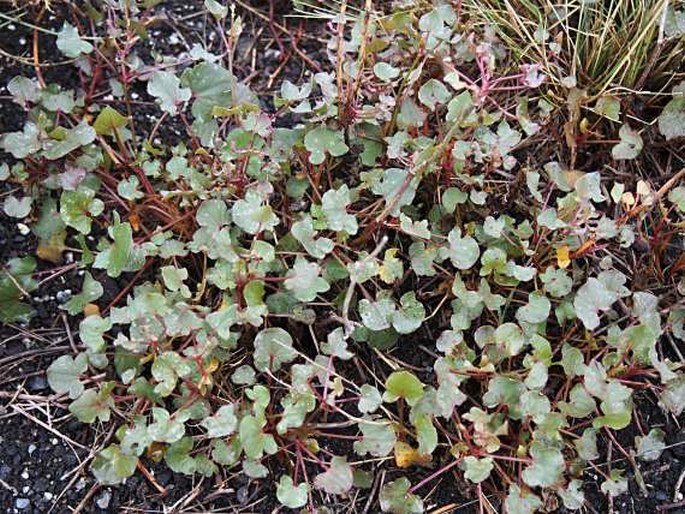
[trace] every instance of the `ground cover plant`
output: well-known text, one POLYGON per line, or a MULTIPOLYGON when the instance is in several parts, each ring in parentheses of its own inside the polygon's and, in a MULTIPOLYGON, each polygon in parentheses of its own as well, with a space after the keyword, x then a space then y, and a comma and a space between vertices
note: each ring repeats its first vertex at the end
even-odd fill
MULTIPOLYGON (((79 271, 80 290, 64 297, 57 317, 65 319, 70 345, 51 357, 46 380, 67 416, 91 427, 97 444, 79 471, 93 475, 97 487, 125 487, 138 475, 164 495, 153 468, 229 486, 236 476, 271 485, 276 504, 298 512, 508 512, 596 511, 588 495, 588 471, 594 475, 604 510, 613 510, 633 477, 639 494, 650 494, 640 469, 661 457, 685 410, 683 269, 685 84, 682 62, 684 8, 676 2, 371 2, 293 2, 288 14, 325 34, 316 62, 277 26, 273 7, 206 0, 200 7, 206 39, 179 52, 150 52, 144 45, 164 3, 119 1, 59 5, 66 11, 56 29, 41 27, 41 17, 57 4, 19 6, 2 15, 3 23, 21 23, 51 39, 72 73, 73 83, 44 77, 40 63, 7 81, 7 97, 22 114, 21 126, 2 135, 3 214, 36 240, 35 251, 6 260, 0 276, 0 317, 6 325, 27 331, 35 314, 31 293, 67 271, 79 271), (266 87, 253 88, 240 71, 248 16, 260 15, 282 58, 266 87), (440 483, 459 490, 463 503, 433 499, 440 483), (300 59, 310 72, 285 77, 287 59, 300 59), (659 410, 662 422, 644 419, 641 404, 659 410), (137 115, 143 104, 152 114, 147 123, 137 115)), ((668 509, 683 507, 679 483, 668 509)), ((265 502, 244 507, 266 513, 276 507, 265 502)))

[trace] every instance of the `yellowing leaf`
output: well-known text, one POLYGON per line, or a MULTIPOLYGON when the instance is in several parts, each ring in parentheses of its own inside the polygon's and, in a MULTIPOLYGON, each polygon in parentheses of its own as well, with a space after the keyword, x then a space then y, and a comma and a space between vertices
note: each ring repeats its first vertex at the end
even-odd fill
POLYGON ((36 256, 41 259, 57 264, 62 260, 62 253, 65 249, 64 240, 65 232, 60 231, 48 239, 41 239, 38 244, 36 251, 36 256))
POLYGON ((621 197, 621 201, 625 206, 629 208, 633 206, 636 202, 633 193, 629 192, 624 192, 621 197))
POLYGON ((396 443, 394 448, 395 460, 397 466, 401 468, 407 468, 413 465, 416 461, 418 454, 417 450, 406 443, 401 441, 396 443))
POLYGON ((84 306, 83 312, 86 317, 94 315, 98 315, 100 312, 98 305, 91 303, 89 303, 84 306))
POLYGON ((422 454, 415 448, 414 448, 409 444, 398 440, 394 447, 395 463, 400 468, 407 468, 416 465, 423 466, 428 465, 431 461, 431 455, 422 454))
POLYGON ((563 269, 567 268, 570 264, 570 250, 568 246, 564 245, 556 250, 557 263, 560 268, 563 269))

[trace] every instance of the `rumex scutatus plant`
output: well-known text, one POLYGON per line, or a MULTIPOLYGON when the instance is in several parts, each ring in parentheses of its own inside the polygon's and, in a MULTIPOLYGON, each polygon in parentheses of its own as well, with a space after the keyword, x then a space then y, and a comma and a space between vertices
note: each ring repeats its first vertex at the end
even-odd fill
MULTIPOLYGON (((198 45, 185 54, 149 62, 136 53, 151 11, 108 2, 106 31, 86 37, 87 29, 64 22, 56 46, 80 71, 82 86, 72 91, 19 75, 7 89, 28 114, 23 130, 3 135, 2 147, 16 159, 0 169, 4 180, 24 184, 23 195, 7 195, 3 207, 8 216, 32 220, 41 259, 58 262, 67 244, 78 246, 84 286, 63 308, 77 321, 81 353, 56 358, 47 372, 51 388, 70 399, 69 411, 83 423, 114 424, 118 429, 93 460, 91 470, 102 484, 119 484, 151 462, 163 461, 173 472, 210 476, 234 468, 255 479, 275 475, 277 498, 285 507, 324 511, 323 498, 370 486, 378 469, 421 468, 426 478, 413 485, 401 472, 383 484, 378 498, 383 512, 424 512, 421 488, 456 467, 477 494, 496 493, 509 514, 536 512, 552 494, 570 510, 583 507, 582 471, 598 457, 597 439, 631 424, 636 388, 647 389, 676 416, 685 408, 685 380, 667 342, 684 338, 683 281, 667 299, 633 287, 633 272, 625 257, 644 220, 659 210, 663 232, 672 231, 685 209, 685 189, 673 180, 655 192, 643 181, 632 191, 622 183, 609 183, 596 171, 577 171, 557 159, 529 166, 523 149, 537 147, 552 107, 542 96, 546 75, 535 61, 511 70, 506 49, 491 29, 468 26, 450 3, 421 6, 401 1, 393 14, 357 9, 331 17, 327 52, 331 66, 297 84, 284 79, 270 109, 234 72, 233 63, 243 24, 234 11, 207 0, 207 22, 222 38, 216 54, 198 45), (134 127, 131 91, 142 84, 158 110, 159 120, 147 135, 134 127), (95 276, 119 279, 122 292, 106 306, 100 302, 104 289, 95 276), (403 347, 431 357, 429 369, 404 362, 392 352, 403 347), (172 122, 188 134, 183 144, 165 145, 160 130, 172 122)), ((32 257, 9 262, 1 282, 3 317, 15 320, 31 315, 21 295, 32 288, 32 257)), ((683 137, 683 85, 679 85, 657 124, 666 139, 683 137)), ((620 139, 612 149, 616 160, 635 159, 643 148, 640 134, 611 115, 620 139)), ((662 430, 652 428, 636 441, 638 457, 654 458, 664 446, 662 430)), ((620 473, 597 470, 605 493, 616 496, 628 486, 620 473)))

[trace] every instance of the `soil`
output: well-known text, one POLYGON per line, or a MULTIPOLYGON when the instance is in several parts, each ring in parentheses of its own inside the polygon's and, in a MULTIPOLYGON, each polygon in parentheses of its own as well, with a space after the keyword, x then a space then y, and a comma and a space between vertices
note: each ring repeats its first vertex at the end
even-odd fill
MULTIPOLYGON (((81 291, 82 273, 71 267, 68 252, 62 270, 40 259, 36 275, 44 283, 26 299, 37 313, 28 324, 0 325, 0 510, 19 513, 116 512, 182 512, 199 511, 243 513, 288 512, 277 505, 274 484, 229 473, 210 480, 173 475, 165 466, 145 462, 157 483, 167 491, 163 495, 140 473, 119 488, 97 486, 88 470, 92 448, 109 435, 110 426, 87 426, 76 421, 51 396, 44 370, 57 355, 70 352, 78 318, 68 324, 59 307, 71 294, 81 291)), ((622 469, 630 480, 630 491, 609 501, 599 488, 601 480, 595 468, 584 469, 585 491, 590 512, 603 513, 612 510, 618 514, 669 512, 673 514, 684 513, 682 478, 685 473, 685 416, 678 420, 664 415, 653 397, 638 395, 637 422, 616 435, 623 446, 630 449, 641 430, 660 427, 666 432, 669 447, 655 462, 638 462, 645 489, 641 490, 635 478, 635 470, 622 455, 607 453, 608 444, 603 440, 603 458, 597 460, 596 468, 606 472, 610 467, 622 469)), ((249 28, 241 42, 236 70, 241 79, 247 79, 268 105, 275 84, 285 77, 297 82, 309 66, 293 53, 282 67, 278 47, 264 21, 248 10, 241 11, 249 28)), ((151 39, 142 56, 152 59, 156 52, 185 51, 191 43, 203 41, 204 17, 195 16, 203 3, 176 0, 163 3, 157 10, 161 21, 150 30, 151 39)), ((418 491, 424 498, 428 512, 477 513, 479 507, 475 490, 456 475, 448 473, 418 491)), ((14 75, 34 76, 34 68, 0 56, 0 131, 20 130, 24 117, 22 109, 7 97, 5 85, 14 75)), ((22 235, 21 226, 0 211, 0 262, 5 263, 13 257, 35 254, 36 242, 32 235, 22 235)), ((431 356, 403 339, 389 354, 412 367, 423 382, 434 382, 431 356)), ((29 58, 33 32, 20 24, 10 24, 0 30, 0 46, 5 52, 29 58)), ((328 63, 324 46, 312 35, 321 29, 303 20, 301 34, 298 21, 288 21, 300 39, 298 45, 317 63, 328 63)), ((379 512, 378 502, 366 492, 338 503, 326 503, 330 512, 379 512)), ((137 124, 151 130, 156 120, 149 99, 141 86, 135 120, 137 124)), ((78 76, 62 67, 46 67, 43 72, 47 82, 58 81, 65 89, 78 84, 78 76)), ((42 63, 59 62, 62 58, 56 50, 53 36, 39 35, 42 63)), ((109 303, 120 291, 121 285, 102 274, 94 277, 105 285, 104 304, 109 303)), ((166 123, 158 134, 167 141, 183 141, 182 129, 166 123)), ((415 468, 404 474, 415 484, 433 471, 429 469, 415 468)), ((57 31, 63 22, 58 14, 47 14, 42 26, 57 31)), ((337 442, 323 440, 322 444, 338 454, 350 453, 337 442)), ((501 498, 493 492, 488 497, 496 512, 502 511, 501 498)), ((282 22, 287 2, 275 2, 277 21, 282 22)), ((265 2, 253 1, 251 6, 266 14, 265 2)), ((8 3, 2 3, 1 11, 9 15, 13 11, 8 3)), ((550 503, 549 512, 566 510, 550 503)), ((394 479, 394 471, 387 471, 386 480, 394 479)), ((378 362, 376 371, 388 373, 378 362)), ((288 49, 289 42, 284 36, 281 43, 288 49)), ((3 155, 5 162, 12 163, 10 156, 3 155)))

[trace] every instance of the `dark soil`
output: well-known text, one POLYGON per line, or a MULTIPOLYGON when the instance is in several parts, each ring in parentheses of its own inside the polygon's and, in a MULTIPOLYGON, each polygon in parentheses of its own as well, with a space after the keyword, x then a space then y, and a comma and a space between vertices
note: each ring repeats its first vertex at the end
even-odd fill
MULTIPOLYGON (((267 513, 279 510, 272 481, 256 481, 230 473, 211 479, 191 478, 173 474, 164 466, 145 462, 158 484, 167 490, 163 495, 140 473, 118 488, 97 487, 88 469, 93 448, 111 435, 109 426, 86 426, 74 420, 51 396, 44 371, 58 354, 71 352, 72 341, 69 334, 77 331, 78 318, 68 327, 58 306, 81 289, 82 273, 72 268, 48 280, 26 299, 37 313, 28 325, 0 326, 0 508, 5 512, 29 513, 106 512, 181 512, 200 511, 244 513, 267 513)), ((602 479, 592 467, 584 471, 589 512, 605 513, 612 507, 619 514, 668 512, 685 514, 681 477, 685 470, 685 432, 673 418, 664 416, 653 397, 641 395, 636 411, 643 431, 659 426, 667 433, 668 448, 656 462, 638 462, 646 489, 646 496, 635 480, 635 469, 614 449, 609 465, 606 440, 603 445, 605 456, 595 464, 604 472, 610 467, 623 469, 630 480, 630 491, 609 502, 599 488, 602 479)), ((288 56, 285 65, 267 24, 252 12, 244 11, 246 30, 237 55, 241 56, 235 72, 267 100, 283 77, 296 82, 310 69, 293 50, 289 40, 281 34, 281 42, 288 56)), ((207 17, 196 15, 203 3, 175 0, 163 3, 157 13, 161 21, 150 29, 150 39, 140 57, 152 60, 155 54, 182 52, 195 42, 203 42, 207 17)), ((429 511, 471 513, 480 512, 475 491, 455 474, 447 473, 420 490, 429 511)), ((0 132, 20 130, 26 113, 6 96, 5 84, 15 75, 35 76, 34 68, 0 55, 0 121, 0 132)), ((311 22, 282 18, 288 2, 276 1, 277 22, 289 24, 298 39, 298 47, 324 67, 328 62, 324 45, 317 40, 321 27, 312 28, 311 22)), ((32 235, 23 236, 16 221, 0 213, 0 262, 5 263, 13 257, 35 254, 36 242, 32 235)), ((431 356, 402 340, 391 354, 411 367, 426 383, 434 382, 431 356)), ((33 32, 18 23, 0 30, 0 46, 6 52, 29 59, 33 32)), ((332 512, 379 512, 377 500, 364 492, 357 497, 324 505, 332 512)), ((146 133, 157 120, 143 86, 139 87, 135 121, 146 133)), ((65 67, 47 67, 42 71, 47 82, 57 81, 65 88, 79 87, 79 77, 65 67)), ((42 63, 59 62, 62 58, 56 51, 53 36, 39 35, 42 63)), ((95 276, 106 286, 102 306, 113 300, 122 286, 102 276, 95 276)), ((158 135, 168 141, 183 141, 183 128, 165 124, 158 135)), ((640 431, 636 424, 618 433, 620 444, 630 449, 640 431)), ((60 268, 39 260, 38 281, 51 277, 60 268)), ((59 30, 62 20, 57 9, 54 14, 47 14, 41 25, 59 30)), ((433 470, 416 468, 404 474, 416 484, 433 470)), ((337 442, 323 440, 321 444, 337 454, 350 453, 337 442)), ((495 510, 502 511, 501 498, 493 492, 488 496, 495 510)), ((266 2, 254 1, 250 4, 264 14, 266 2)), ((548 511, 565 511, 551 502, 548 511)), ((10 13, 8 4, 2 3, 3 12, 10 13)), ((394 479, 393 470, 384 479, 394 479)), ((71 260, 66 253, 64 266, 71 260)))

